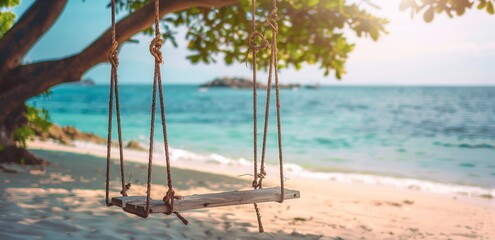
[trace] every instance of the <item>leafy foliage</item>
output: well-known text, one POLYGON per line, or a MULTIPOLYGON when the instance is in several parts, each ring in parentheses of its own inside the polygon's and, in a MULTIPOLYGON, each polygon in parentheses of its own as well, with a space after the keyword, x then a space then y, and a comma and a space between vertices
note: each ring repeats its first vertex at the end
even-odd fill
MULTIPOLYGON (((0 11, 0 38, 2 38, 7 31, 11 28, 14 23, 14 22, 16 15, 13 13, 9 11, 0 11)), ((19 4, 21 0, 0 0, 0 8, 8 8, 13 7, 19 4)))
POLYGON ((33 106, 26 105, 26 109, 25 116, 27 119, 27 124, 16 129, 14 133, 14 140, 19 143, 21 147, 26 148, 26 141, 37 132, 46 132, 51 125, 52 124, 49 120, 49 115, 47 109, 40 109, 33 106))
MULTIPOLYGON (((370 14, 360 5, 342 0, 286 0, 278 2, 279 24, 278 44, 279 54, 279 68, 294 67, 299 70, 304 64, 318 64, 327 76, 331 70, 335 70, 335 76, 340 79, 345 72, 345 63, 354 46, 347 38, 349 29, 361 37, 370 37, 374 40, 378 40, 380 36, 386 32, 384 28, 388 21, 370 14)), ((171 30, 181 27, 188 29, 185 37, 188 42, 188 49, 192 52, 187 58, 193 63, 214 63, 219 56, 228 64, 245 61, 247 47, 247 40, 251 27, 250 0, 239 0, 237 4, 221 8, 192 8, 165 16, 162 20, 164 28, 163 38, 171 42, 177 47, 176 39, 177 33, 171 30)), ((272 7, 270 1, 260 1, 257 7, 256 16, 258 20, 257 31, 266 32, 266 38, 271 39, 270 32, 267 25, 263 23, 272 7)), ((122 10, 133 12, 150 2, 150 0, 117 0, 117 6, 122 10)), ((267 66, 269 50, 260 52, 260 66, 267 66)), ((153 30, 150 28, 145 30, 145 34, 152 34, 153 30)))
POLYGON ((463 15, 466 11, 476 5, 476 8, 480 10, 486 10, 486 12, 493 15, 495 13, 494 9, 495 1, 493 0, 402 0, 400 4, 400 9, 405 10, 410 9, 412 17, 413 16, 423 11, 423 19, 427 22, 431 22, 434 18, 435 14, 439 14, 443 13, 447 14, 451 19, 455 15, 459 16, 463 15))
POLYGON ((0 38, 2 38, 5 33, 11 28, 14 22, 16 15, 10 12, 0 12, 0 38))
POLYGON ((16 6, 20 4, 20 0, 0 0, 0 8, 8 8, 16 6))

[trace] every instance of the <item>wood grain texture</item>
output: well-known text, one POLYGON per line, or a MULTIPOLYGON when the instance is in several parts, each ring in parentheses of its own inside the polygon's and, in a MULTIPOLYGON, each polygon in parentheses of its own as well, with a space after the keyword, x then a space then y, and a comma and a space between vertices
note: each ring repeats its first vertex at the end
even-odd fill
MULTIPOLYGON (((273 188, 268 188, 252 190, 237 191, 185 196, 175 200, 174 207, 174 211, 184 211, 204 208, 208 208, 256 203, 269 202, 278 202, 280 199, 280 188, 275 187, 273 188)), ((116 206, 122 207, 125 211, 142 217, 146 217, 146 196, 130 196, 128 197, 118 197, 112 198, 112 204, 116 206)), ((150 210, 150 214, 155 213, 162 213, 167 212, 168 209, 162 200, 151 200, 150 210)), ((284 199, 286 200, 300 198, 300 192, 296 190, 285 189, 284 199)))

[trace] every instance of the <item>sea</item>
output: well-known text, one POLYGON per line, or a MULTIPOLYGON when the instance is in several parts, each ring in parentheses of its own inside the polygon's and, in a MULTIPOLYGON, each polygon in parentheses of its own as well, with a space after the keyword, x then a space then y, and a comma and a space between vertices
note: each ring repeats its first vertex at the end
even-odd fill
MULTIPOLYGON (((417 188, 441 192, 487 195, 495 193, 495 87, 426 87, 398 86, 323 86, 319 89, 302 88, 281 90, 281 106, 283 157, 291 171, 300 171, 303 175, 325 179, 347 181, 359 181, 417 188)), ((203 88, 193 85, 164 85, 167 125, 170 146, 195 155, 212 156, 221 160, 249 162, 253 160, 253 122, 252 89, 203 88)), ((84 86, 67 84, 52 88, 50 96, 31 98, 28 103, 49 111, 51 121, 63 126, 74 126, 81 130, 107 137, 109 85, 84 86)), ((119 89, 124 141, 136 140, 145 145, 149 144, 152 85, 121 85, 119 89)), ((278 161, 275 98, 272 91, 267 138, 267 163, 276 165, 278 161)), ((261 149, 266 90, 259 89, 258 94, 258 149, 261 149)), ((155 123, 155 140, 163 143, 159 111, 155 123)), ((117 139, 115 127, 112 138, 117 139)))

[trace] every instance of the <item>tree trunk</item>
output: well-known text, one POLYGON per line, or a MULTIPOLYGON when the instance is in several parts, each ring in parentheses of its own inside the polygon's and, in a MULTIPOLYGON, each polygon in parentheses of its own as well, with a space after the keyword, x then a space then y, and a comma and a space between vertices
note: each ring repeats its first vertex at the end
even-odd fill
POLYGON ((4 75, 0 75, 0 81, 7 79, 15 79, 18 83, 10 88, 9 90, 3 93, 0 90, 0 103, 1 101, 0 111, 6 114, 0 114, 0 162, 15 162, 27 164, 42 164, 46 162, 32 154, 28 151, 17 144, 14 140, 14 132, 20 127, 26 124, 27 120, 24 114, 26 109, 24 102, 31 97, 39 94, 47 90, 51 87, 64 82, 78 81, 85 70, 81 66, 74 58, 70 57, 63 60, 50 61, 21 66, 18 67, 4 75))
POLYGON ((3 122, 0 122, 0 162, 15 162, 25 164, 43 164, 47 162, 35 156, 29 152, 25 149, 20 147, 15 143, 14 138, 14 133, 16 129, 28 122, 24 115, 25 109, 25 105, 17 109, 10 114, 3 122))

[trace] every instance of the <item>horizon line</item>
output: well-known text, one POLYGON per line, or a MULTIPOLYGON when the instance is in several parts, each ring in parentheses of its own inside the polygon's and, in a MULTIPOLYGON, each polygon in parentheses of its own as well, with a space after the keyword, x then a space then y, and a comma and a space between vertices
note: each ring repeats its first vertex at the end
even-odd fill
MULTIPOLYGON (((333 84, 324 84, 302 83, 285 83, 288 84, 298 84, 302 86, 313 86, 318 85, 321 87, 495 87, 495 82, 492 84, 341 84, 337 85, 333 84)), ((205 83, 187 83, 171 82, 163 83, 163 85, 176 85, 195 86, 199 86, 205 83)), ((122 82, 118 85, 154 85, 151 83, 126 82, 125 82, 122 82)), ((84 85, 79 82, 74 82, 72 83, 64 83, 57 86, 72 85, 84 85)), ((92 86, 108 86, 111 84, 105 83, 96 83, 92 86)), ((91 86, 90 84, 85 86, 91 86)))

